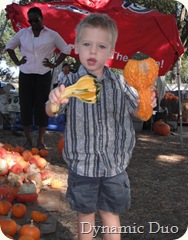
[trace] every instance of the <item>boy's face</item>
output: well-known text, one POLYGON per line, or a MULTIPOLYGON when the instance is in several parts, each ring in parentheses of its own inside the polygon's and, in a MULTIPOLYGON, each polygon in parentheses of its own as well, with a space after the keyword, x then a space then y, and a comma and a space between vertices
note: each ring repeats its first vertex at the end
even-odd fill
POLYGON ((63 66, 63 72, 64 74, 68 74, 69 72, 69 66, 63 66))
POLYGON ((112 40, 112 36, 111 35, 108 31, 103 29, 99 27, 98 28, 90 27, 84 27, 81 31, 79 41, 75 43, 75 53, 80 55, 79 56, 80 60, 82 64, 87 70, 90 73, 95 75, 99 78, 101 78, 103 73, 104 66, 107 60, 107 59, 111 58, 114 52, 114 50, 111 45, 112 40))

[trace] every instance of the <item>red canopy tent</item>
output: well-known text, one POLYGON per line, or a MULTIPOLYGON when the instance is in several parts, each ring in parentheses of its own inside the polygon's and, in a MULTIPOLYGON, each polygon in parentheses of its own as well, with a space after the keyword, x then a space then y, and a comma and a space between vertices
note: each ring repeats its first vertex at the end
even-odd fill
MULTIPOLYGON (((11 20, 14 30, 17 31, 22 28, 28 27, 29 25, 27 21, 27 11, 32 7, 36 6, 42 9, 44 18, 43 23, 48 27, 57 31, 65 40, 68 44, 74 44, 75 32, 74 30, 79 21, 88 14, 95 12, 106 13, 116 21, 119 33, 119 35, 115 51, 114 57, 108 61, 107 65, 114 68, 123 69, 128 59, 138 51, 142 52, 150 56, 156 60, 160 66, 159 75, 162 76, 171 69, 179 57, 184 51, 184 49, 180 40, 176 24, 176 20, 174 16, 170 14, 169 15, 163 14, 153 10, 149 10, 137 4, 132 4, 118 0, 106 0, 102 1, 98 0, 94 1, 86 0, 66 0, 61 2, 31 3, 27 5, 19 5, 14 3, 7 6, 6 10, 7 12, 7 17, 11 20)), ((73 50, 71 56, 76 57, 73 50)))

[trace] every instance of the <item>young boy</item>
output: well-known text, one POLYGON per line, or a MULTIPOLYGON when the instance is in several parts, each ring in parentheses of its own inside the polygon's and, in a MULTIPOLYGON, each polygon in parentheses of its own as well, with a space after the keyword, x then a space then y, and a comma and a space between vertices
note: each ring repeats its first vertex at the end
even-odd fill
POLYGON ((70 69, 70 68, 69 64, 65 62, 65 64, 64 62, 62 66, 62 70, 58 75, 57 79, 57 83, 53 84, 53 88, 57 87, 61 83, 61 79, 63 79, 68 73, 69 75, 70 69))
MULTIPOLYGON (((81 65, 77 73, 71 75, 63 81, 62 85, 52 90, 49 96, 49 100, 46 105, 46 111, 49 116, 54 116, 50 108, 50 102, 57 104, 66 104, 67 123, 64 135, 65 139, 63 158, 67 162, 69 169, 67 196, 72 209, 78 212, 78 240, 91 240, 94 234, 95 218, 95 212, 98 210, 105 230, 104 240, 120 240, 120 220, 119 215, 130 207, 130 186, 127 174, 126 169, 130 160, 135 143, 135 133, 131 117, 131 115, 136 115, 137 107, 139 101, 137 96, 131 87, 117 74, 113 73, 110 69, 105 66, 107 59, 112 57, 114 51, 118 33, 115 22, 105 14, 91 14, 82 20, 76 28, 75 53, 79 55, 81 65), (65 86, 73 84, 82 76, 88 74, 93 75, 100 81, 102 86, 99 100, 94 104, 85 103, 76 98, 60 100, 60 96, 64 91, 65 86)), ((151 101, 151 106, 155 108, 156 102, 154 92, 151 101)))

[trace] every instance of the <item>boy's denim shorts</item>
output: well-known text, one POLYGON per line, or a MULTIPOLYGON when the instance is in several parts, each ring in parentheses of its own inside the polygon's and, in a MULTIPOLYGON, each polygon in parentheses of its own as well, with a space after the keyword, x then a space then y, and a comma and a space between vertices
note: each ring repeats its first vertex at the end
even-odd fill
POLYGON ((128 209, 130 208, 131 197, 130 194, 130 184, 128 176, 126 170, 115 176, 111 177, 107 177, 95 178, 82 176, 78 175, 69 169, 68 183, 68 187, 66 195, 72 209, 78 212, 86 214, 93 213, 97 211, 97 210, 101 210, 118 214, 124 213, 128 209))

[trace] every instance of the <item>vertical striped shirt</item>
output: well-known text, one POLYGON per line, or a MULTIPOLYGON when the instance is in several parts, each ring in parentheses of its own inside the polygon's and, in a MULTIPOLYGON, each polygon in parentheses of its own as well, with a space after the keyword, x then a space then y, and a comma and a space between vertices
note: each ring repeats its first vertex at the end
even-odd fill
MULTIPOLYGON (((76 98, 70 98, 68 105, 66 107, 66 114, 67 118, 65 130, 65 142, 63 154, 63 158, 71 169, 75 172, 80 175, 91 177, 110 177, 118 174, 125 170, 129 163, 135 143, 135 133, 131 116, 137 105, 137 94, 124 80, 119 74, 113 72, 108 68, 106 66, 103 76, 100 80, 102 86, 100 93, 100 97, 95 104, 91 104, 85 103, 76 98)), ((77 73, 68 75, 62 79, 62 83, 66 86, 73 84, 82 76, 88 74, 84 68, 81 65, 77 73)))

